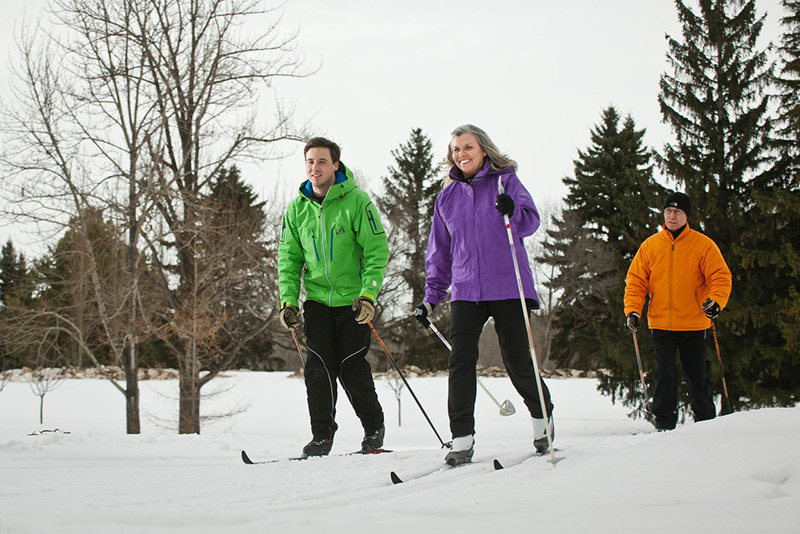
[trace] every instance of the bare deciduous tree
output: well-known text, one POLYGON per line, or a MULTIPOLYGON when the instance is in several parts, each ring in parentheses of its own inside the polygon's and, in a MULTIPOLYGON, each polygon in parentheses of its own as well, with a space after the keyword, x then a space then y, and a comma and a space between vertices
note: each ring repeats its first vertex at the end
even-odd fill
MULTIPOLYGON (((72 220, 83 240, 90 292, 107 345, 126 372, 129 432, 138 432, 138 347, 143 335, 159 335, 175 353, 180 373, 180 433, 200 432, 200 388, 235 358, 242 346, 270 324, 274 311, 269 303, 259 307, 229 289, 267 271, 270 259, 262 242, 243 253, 244 240, 231 239, 231 229, 216 228, 202 197, 213 176, 234 162, 265 155, 265 148, 278 141, 304 137, 291 131, 290 115, 278 103, 272 127, 256 127, 257 89, 268 86, 275 77, 303 75, 293 52, 294 36, 281 37, 275 12, 260 12, 257 0, 53 0, 53 10, 61 24, 60 31, 21 36, 15 105, 7 108, 5 122, 11 135, 3 157, 9 171, 5 190, 18 216, 53 224, 57 231, 72 220), (113 300, 106 293, 97 251, 93 250, 87 215, 97 209, 124 233, 126 250, 113 300), (254 17, 263 17, 254 34, 242 31, 241 22, 254 17), (253 260, 226 272, 232 257, 253 260), (228 239, 212 237, 223 230, 228 239), (247 314, 255 321, 239 320, 247 314)), ((64 315, 58 321, 76 340, 85 338, 78 323, 64 315)))
POLYGON ((553 325, 559 306, 559 301, 557 293, 551 286, 551 282, 557 276, 558 272, 556 267, 543 261, 546 251, 547 243, 552 242, 552 238, 549 233, 553 226, 553 218, 560 217, 560 207, 557 203, 537 203, 540 219, 540 227, 531 239, 526 240, 526 246, 534 279, 535 286, 540 300, 540 309, 534 313, 533 324, 537 355, 541 359, 540 366, 546 369, 552 367, 549 359, 551 342, 553 337, 553 325))
MULTIPOLYGON (((300 75, 297 62, 291 54, 293 37, 280 38, 275 21, 254 37, 236 32, 236 26, 245 16, 256 15, 258 2, 251 0, 210 0, 206 2, 190 2, 186 0, 168 0, 161 2, 147 2, 147 10, 141 10, 128 28, 142 48, 161 124, 158 136, 148 140, 150 157, 155 163, 159 227, 164 231, 159 241, 149 241, 154 264, 159 271, 163 291, 173 312, 171 345, 179 362, 181 388, 179 433, 200 432, 200 389, 221 370, 226 359, 214 360, 213 350, 206 352, 209 337, 199 335, 204 327, 213 330, 219 317, 213 309, 225 302, 225 293, 204 282, 219 255, 201 244, 205 233, 201 195, 213 176, 232 162, 256 155, 254 150, 279 140, 301 138, 290 130, 289 118, 278 106, 275 125, 265 131, 257 131, 253 114, 257 84, 269 84, 274 77, 300 75), (242 122, 230 120, 236 113, 242 113, 242 122)), ((229 339, 233 345, 224 352, 235 355, 241 344, 265 328, 271 317, 261 315, 261 323, 229 339)))
POLYGON ((47 394, 61 385, 65 377, 63 369, 56 364, 63 361, 62 356, 54 335, 46 335, 41 339, 37 348, 38 352, 38 358, 42 365, 36 367, 31 373, 28 379, 29 384, 34 394, 39 397, 40 401, 39 412, 39 423, 43 425, 44 411, 44 399, 47 394))
MULTIPOLYGON (((76 340, 86 340, 89 321, 84 321, 80 314, 87 300, 91 300, 107 347, 126 372, 126 388, 114 383, 126 397, 127 431, 139 433, 138 381, 137 278, 144 268, 135 246, 140 224, 134 222, 127 252, 128 261, 114 267, 112 276, 102 268, 115 255, 96 250, 91 233, 99 212, 111 217, 118 228, 128 228, 130 221, 117 215, 133 213, 138 218, 147 210, 148 203, 138 190, 140 166, 137 158, 143 144, 137 140, 140 130, 141 93, 134 87, 110 89, 116 80, 109 72, 113 67, 91 64, 92 56, 111 62, 115 49, 102 49, 103 41, 91 40, 92 46, 79 46, 81 34, 86 42, 92 33, 77 25, 63 41, 48 33, 35 31, 21 34, 18 39, 20 57, 15 69, 15 101, 4 109, 4 123, 7 135, 3 160, 8 173, 4 181, 7 204, 17 218, 46 225, 53 232, 74 231, 71 263, 82 264, 71 281, 75 299, 59 308, 40 309, 45 319, 59 319, 51 325, 76 340), (128 183, 134 194, 126 197, 119 194, 120 183, 128 183)), ((18 317, 24 323, 42 325, 28 317, 18 317)))

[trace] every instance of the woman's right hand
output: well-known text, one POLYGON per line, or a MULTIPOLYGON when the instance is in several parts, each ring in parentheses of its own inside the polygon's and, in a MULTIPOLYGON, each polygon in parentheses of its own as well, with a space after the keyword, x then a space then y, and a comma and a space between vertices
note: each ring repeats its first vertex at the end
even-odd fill
POLYGON ((416 319, 426 328, 430 325, 430 321, 427 317, 433 310, 436 306, 424 301, 423 303, 416 307, 413 312, 416 319))

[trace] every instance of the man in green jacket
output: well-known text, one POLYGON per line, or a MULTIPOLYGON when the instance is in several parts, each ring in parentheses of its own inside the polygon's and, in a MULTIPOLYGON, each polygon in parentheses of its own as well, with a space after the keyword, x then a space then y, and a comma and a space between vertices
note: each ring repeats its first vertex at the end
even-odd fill
POLYGON ((306 299, 303 307, 304 329, 308 354, 305 364, 305 380, 313 439, 303 448, 303 456, 320 456, 329 454, 337 427, 335 419, 338 378, 366 432, 361 445, 363 452, 382 448, 385 430, 383 412, 376 393, 371 368, 366 359, 371 337, 369 325, 374 313, 374 304, 382 283, 389 254, 387 240, 378 212, 366 193, 356 187, 352 173, 340 160, 340 150, 337 144, 325 138, 317 137, 308 141, 304 149, 307 179, 300 187, 300 194, 289 204, 284 218, 279 247, 278 269, 281 306, 280 321, 286 329, 295 329, 298 325, 301 279, 305 287, 306 299))

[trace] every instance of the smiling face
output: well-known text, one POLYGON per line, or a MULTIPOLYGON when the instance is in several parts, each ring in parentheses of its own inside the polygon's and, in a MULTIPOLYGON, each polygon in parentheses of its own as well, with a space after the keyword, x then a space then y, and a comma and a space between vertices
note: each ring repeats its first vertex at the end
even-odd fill
POLYGON ((465 178, 472 178, 483 166, 486 153, 478 143, 475 135, 471 133, 465 133, 459 136, 453 137, 451 143, 452 157, 456 165, 462 172, 465 178))
POLYGON ((307 150, 305 155, 307 176, 312 185, 313 192, 319 196, 325 196, 329 190, 335 183, 335 173, 339 166, 339 162, 333 162, 332 159, 330 149, 326 147, 315 147, 307 150))
POLYGON ((686 225, 688 217, 682 209, 671 207, 664 209, 665 225, 669 231, 675 231, 686 225))

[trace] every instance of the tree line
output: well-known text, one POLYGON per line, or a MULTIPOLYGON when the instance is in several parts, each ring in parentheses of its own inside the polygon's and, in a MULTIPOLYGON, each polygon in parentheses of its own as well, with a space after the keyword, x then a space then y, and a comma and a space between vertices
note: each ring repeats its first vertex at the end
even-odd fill
MULTIPOLYGON (((180 373, 179 432, 200 432, 200 389, 226 368, 243 367, 266 370, 283 368, 282 349, 295 350, 277 324, 276 234, 284 206, 259 201, 237 166, 280 140, 303 140, 306 136, 281 109, 265 128, 249 113, 261 85, 275 77, 305 75, 292 50, 293 36, 282 36, 275 22, 259 35, 245 37, 234 30, 243 17, 267 16, 250 0, 169 1, 56 0, 63 36, 32 32, 21 39, 14 105, 4 108, 3 190, 17 217, 49 228, 59 237, 41 258, 27 259, 9 240, 0 253, 0 346, 4 368, 47 365, 118 366, 125 371, 125 382, 107 377, 126 398, 128 433, 139 433, 137 370, 143 366, 175 367, 180 373)), ((578 152, 562 206, 548 217, 529 248, 543 305, 533 319, 538 354, 551 365, 599 371, 601 391, 631 406, 642 405, 638 371, 622 309, 625 273, 640 243, 660 228, 660 204, 668 188, 655 178, 659 170, 671 188, 687 191, 696 206, 690 223, 717 241, 735 277, 731 303, 717 321, 729 392, 735 407, 790 405, 800 395, 798 270, 800 198, 800 1, 784 0, 783 34, 773 61, 758 41, 766 15, 759 15, 755 1, 701 0, 695 10, 676 0, 682 35, 668 37, 668 69, 662 74, 658 102, 675 139, 658 150, 643 145, 645 131, 611 105, 591 129, 591 144, 578 152)), ((422 332, 408 312, 424 296, 424 263, 430 222, 443 171, 424 132, 416 127, 392 153, 394 160, 375 195, 389 234, 391 256, 375 322, 402 363, 428 369, 446 369, 448 356, 435 336, 422 332)), ((430 317, 443 333, 448 331, 448 316, 443 305, 430 317)), ((717 392, 721 386, 715 366, 710 368, 717 392)), ((649 340, 641 336, 643 354, 650 354, 649 340)))

